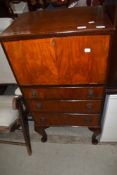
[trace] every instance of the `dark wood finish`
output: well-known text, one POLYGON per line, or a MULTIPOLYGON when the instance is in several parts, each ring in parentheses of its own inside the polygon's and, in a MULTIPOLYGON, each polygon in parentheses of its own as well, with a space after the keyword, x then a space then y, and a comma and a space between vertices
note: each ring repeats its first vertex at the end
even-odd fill
POLYGON ((51 101, 51 100, 40 101, 36 100, 29 100, 31 101, 27 101, 27 103, 29 106, 31 110, 32 111, 49 112, 74 112, 79 113, 77 112, 82 113, 100 113, 101 108, 102 104, 102 101, 98 100, 92 100, 94 101, 88 100, 81 100, 83 101, 79 100, 80 101, 73 100, 69 101, 71 100, 57 100, 59 101, 55 100, 51 101))
POLYGON ((27 108, 32 114, 35 124, 35 130, 42 135, 42 141, 46 141, 48 139, 44 128, 51 126, 64 126, 71 125, 83 126, 91 128, 94 133, 92 137, 92 143, 97 143, 96 138, 100 131, 100 123, 107 86, 107 82, 110 72, 110 64, 112 60, 110 60, 110 47, 111 37, 116 28, 108 16, 103 7, 97 7, 93 8, 78 8, 31 13, 22 15, 4 32, 0 38, 3 47, 8 58, 10 64, 24 96, 27 108), (77 29, 78 26, 86 26, 86 29, 77 29), (102 26, 102 28, 96 28, 96 26, 102 26), (88 23, 94 21, 93 25, 88 23))
POLYGON ((8 29, 5 30, 0 38, 1 41, 10 40, 26 39, 37 38, 42 38, 63 36, 74 35, 81 35, 86 34, 84 35, 95 34, 106 34, 111 32, 115 29, 111 22, 106 13, 104 13, 103 8, 97 7, 78 7, 80 8, 63 9, 51 10, 32 12, 24 14, 17 18, 8 29), (102 29, 98 29, 97 30, 96 25, 103 25, 107 28, 102 29), (77 26, 83 26, 86 25, 87 29, 77 29, 77 26), (95 23, 93 24, 89 24, 88 22, 90 21, 95 21, 95 23), (21 27, 16 27, 19 26, 21 27))
POLYGON ((100 115, 98 114, 85 114, 69 113, 48 113, 40 112, 42 113, 37 112, 33 112, 34 120, 36 121, 37 125, 41 127, 46 126, 57 126, 55 125, 59 126, 63 125, 68 126, 70 125, 75 126, 89 126, 89 127, 93 126, 95 128, 99 128, 100 120, 100 115))
POLYGON ((46 142, 47 140, 47 135, 45 129, 48 127, 41 126, 41 127, 36 124, 35 125, 35 131, 39 133, 42 137, 41 140, 42 142, 46 142))
POLYGON ((108 35, 104 36, 98 35, 100 36, 85 36, 54 38, 46 39, 24 40, 8 42, 4 42, 4 46, 8 54, 9 60, 12 64, 13 70, 18 76, 17 78, 19 83, 22 85, 34 85, 38 84, 43 85, 47 85, 58 84, 56 85, 65 84, 101 84, 105 83, 106 79, 107 66, 108 60, 108 54, 110 37, 108 35), (91 49, 91 53, 85 53, 84 49, 88 48, 91 49), (21 59, 23 55, 25 55, 25 59, 21 59), (27 53, 27 49, 31 51, 27 53), (15 49, 18 52, 14 52, 15 49), (22 73, 20 72, 22 67, 22 73), (44 52, 41 51, 44 50, 44 52))
POLYGON ((50 88, 44 87, 31 87, 33 88, 27 87, 23 87, 22 90, 23 93, 27 99, 44 99, 55 100, 60 99, 58 100, 67 99, 76 99, 80 100, 91 99, 103 99, 104 93, 104 87, 100 86, 102 87, 71 87, 67 86, 69 87, 48 87, 50 88))

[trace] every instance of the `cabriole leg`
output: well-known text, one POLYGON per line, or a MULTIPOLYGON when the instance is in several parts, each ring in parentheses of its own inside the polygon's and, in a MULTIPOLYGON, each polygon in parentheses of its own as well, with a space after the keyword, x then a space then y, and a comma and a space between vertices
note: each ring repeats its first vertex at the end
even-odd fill
POLYGON ((101 129, 99 128, 89 128, 89 131, 90 129, 93 133, 92 138, 92 144, 97 145, 98 143, 98 142, 97 136, 99 136, 101 132, 101 129))
POLYGON ((42 137, 41 140, 42 142, 46 142, 47 141, 47 137, 46 130, 45 132, 46 127, 40 127, 35 125, 35 131, 39 133, 42 137))

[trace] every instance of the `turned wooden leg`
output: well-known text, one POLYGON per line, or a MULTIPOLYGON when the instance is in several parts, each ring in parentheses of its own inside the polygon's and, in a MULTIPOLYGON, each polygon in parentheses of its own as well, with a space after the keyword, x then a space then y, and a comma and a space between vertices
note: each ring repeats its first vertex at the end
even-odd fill
POLYGON ((100 128, 96 129, 98 128, 89 128, 89 131, 90 129, 93 133, 92 138, 92 144, 97 145, 98 143, 97 136, 99 136, 101 132, 100 128))
POLYGON ((41 140, 42 142, 46 142, 47 141, 47 137, 46 130, 45 132, 46 127, 40 127, 35 125, 35 131, 39 133, 42 137, 41 140))

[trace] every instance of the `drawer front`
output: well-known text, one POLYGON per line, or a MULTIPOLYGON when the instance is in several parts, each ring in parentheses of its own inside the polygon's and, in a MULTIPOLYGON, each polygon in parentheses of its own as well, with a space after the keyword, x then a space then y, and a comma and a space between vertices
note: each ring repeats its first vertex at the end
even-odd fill
POLYGON ((102 101, 100 100, 80 100, 82 101, 78 100, 52 100, 54 101, 50 100, 28 100, 27 103, 29 106, 31 110, 32 111, 49 112, 71 112, 76 113, 74 112, 81 113, 100 113, 101 111, 102 101))
POLYGON ((35 88, 29 88, 26 87, 22 88, 22 90, 23 94, 24 92, 25 97, 31 99, 29 98, 38 99, 36 98, 43 99, 80 99, 78 100, 87 99, 102 99, 104 95, 104 88, 102 87, 59 87, 37 88, 39 87, 35 88))
POLYGON ((41 113, 35 112, 33 113, 32 113, 34 121, 36 122, 36 125, 45 126, 54 125, 52 126, 57 125, 61 125, 78 126, 88 126, 99 127, 100 125, 100 116, 98 115, 87 115, 71 114, 67 114, 51 113, 41 113))

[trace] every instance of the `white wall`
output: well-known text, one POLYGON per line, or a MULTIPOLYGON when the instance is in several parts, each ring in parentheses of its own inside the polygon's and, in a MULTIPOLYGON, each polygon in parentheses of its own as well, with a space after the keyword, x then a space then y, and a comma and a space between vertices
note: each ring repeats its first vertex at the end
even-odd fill
POLYGON ((12 72, 7 60, 3 50, 1 46, 1 43, 0 45, 0 84, 3 83, 16 83, 15 79, 12 72))
MULTIPOLYGON (((16 83, 14 76, 9 65, 4 52, 2 47, 0 43, 0 84, 5 83, 16 83)), ((11 18, 0 18, 0 33, 4 30, 11 24, 12 20, 11 18)))
POLYGON ((79 0, 78 3, 79 6, 86 6, 86 0, 79 0))

